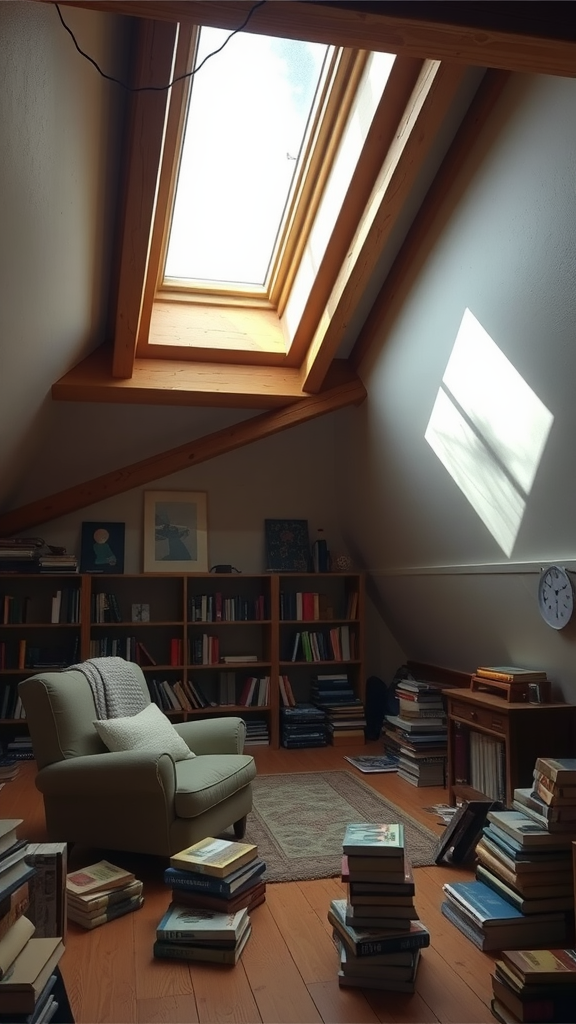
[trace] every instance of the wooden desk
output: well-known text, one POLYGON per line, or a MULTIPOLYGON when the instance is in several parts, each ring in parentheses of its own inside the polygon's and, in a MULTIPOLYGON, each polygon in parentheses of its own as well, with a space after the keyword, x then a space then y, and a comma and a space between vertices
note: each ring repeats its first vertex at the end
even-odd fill
POLYGON ((497 695, 464 689, 449 688, 442 691, 447 702, 448 746, 447 784, 451 804, 458 797, 466 799, 484 799, 488 796, 494 797, 494 793, 487 794, 473 787, 469 759, 467 782, 456 780, 456 744, 467 742, 469 750, 471 733, 476 733, 494 738, 502 744, 501 768, 503 772, 506 803, 511 807, 514 788, 531 786, 536 758, 540 756, 564 757, 576 755, 576 705, 564 704, 540 704, 512 703, 497 695), (457 732, 464 736, 464 740, 456 739, 457 732))

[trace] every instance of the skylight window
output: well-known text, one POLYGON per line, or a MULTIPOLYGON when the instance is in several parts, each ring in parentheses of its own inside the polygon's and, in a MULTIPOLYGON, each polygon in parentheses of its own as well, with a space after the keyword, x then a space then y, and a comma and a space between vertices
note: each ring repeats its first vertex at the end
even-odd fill
MULTIPOLYGON (((234 288, 260 293, 266 290, 282 242, 283 229, 302 175, 334 48, 322 44, 240 33, 206 63, 193 78, 166 254, 163 286, 229 290, 234 288)), ((222 45, 230 33, 205 26, 200 30, 195 65, 222 45)))

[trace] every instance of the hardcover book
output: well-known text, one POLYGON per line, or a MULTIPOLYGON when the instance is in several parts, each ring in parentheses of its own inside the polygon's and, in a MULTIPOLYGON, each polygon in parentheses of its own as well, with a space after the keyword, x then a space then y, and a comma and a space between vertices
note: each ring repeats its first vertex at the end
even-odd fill
POLYGON ((562 913, 550 915, 534 915, 530 917, 520 916, 515 924, 511 922, 505 922, 503 927, 494 926, 487 929, 465 910, 464 906, 448 898, 441 905, 441 913, 481 950, 486 951, 501 950, 505 947, 526 948, 539 943, 561 945, 566 939, 566 915, 562 913))
POLYGON ((213 962, 233 965, 237 963, 251 934, 251 925, 249 921, 241 938, 234 948, 212 948, 191 943, 164 941, 155 940, 153 948, 153 954, 155 958, 205 962, 213 962))
POLYGON ((170 859, 170 866, 201 874, 205 874, 219 878, 225 878, 236 870, 257 858, 257 848, 256 844, 236 842, 212 837, 207 838, 173 855, 170 859))
POLYGON ((542 682, 547 680, 547 673, 543 670, 532 670, 513 666, 504 665, 500 666, 482 666, 477 668, 476 675, 480 676, 487 679, 504 682, 513 682, 519 680, 525 682, 542 682))
POLYGON ((555 911, 571 911, 574 907, 574 895, 572 890, 563 895, 552 895, 537 897, 530 894, 521 894, 488 868, 479 863, 476 870, 477 879, 487 885, 506 900, 511 906, 515 907, 525 915, 545 913, 555 911))
POLYGON ((88 930, 101 926, 109 921, 135 911, 141 908, 144 902, 144 898, 140 895, 107 906, 95 914, 85 914, 79 911, 74 907, 68 906, 68 918, 88 930))
POLYGON ((170 905, 157 926, 156 937, 158 941, 190 941, 210 943, 221 940, 230 940, 234 943, 239 939, 245 929, 248 918, 248 913, 246 908, 230 914, 223 913, 180 905, 174 902, 170 905))
POLYGON ((401 823, 393 824, 353 823, 346 826, 342 847, 344 853, 348 855, 366 856, 383 858, 403 854, 404 848, 404 829, 401 823))
MULTIPOLYGON (((192 892, 205 892, 213 895, 228 896, 238 893, 253 886, 258 877, 266 870, 266 864, 260 858, 244 866, 232 874, 223 879, 171 867, 164 870, 164 882, 174 890, 183 889, 192 892)), ((177 894, 174 892, 174 901, 177 902, 177 894)))
POLYGON ((254 884, 228 898, 203 892, 199 893, 186 890, 173 890, 174 901, 182 906, 186 906, 217 911, 221 913, 231 914, 238 910, 246 908, 250 914, 254 908, 266 901, 266 881, 258 881, 254 884))
POLYGON ((93 893, 120 887, 134 881, 134 874, 122 868, 116 866, 105 860, 102 860, 84 868, 67 874, 66 879, 66 888, 68 892, 76 894, 93 893))
POLYGON ((528 816, 517 810, 504 810, 502 811, 490 811, 487 815, 487 820, 512 837, 522 848, 543 847, 562 849, 568 849, 572 846, 570 837, 551 833, 544 827, 528 816))
POLYGON ((4 1014, 32 1013, 39 997, 64 952, 64 946, 61 938, 37 938, 31 937, 0 982, 0 1005, 4 1014))
POLYGON ((335 899, 330 902, 328 913, 328 919, 341 938, 349 952, 358 957, 370 957, 385 953, 427 947, 430 943, 430 934, 421 921, 410 921, 408 929, 404 929, 400 932, 381 929, 368 929, 358 930, 346 923, 346 899, 335 899))
POLYGON ((523 985, 545 984, 576 985, 576 949, 536 949, 534 950, 503 950, 501 957, 506 966, 515 974, 523 985))
POLYGON ((536 761, 534 770, 542 774, 560 785, 572 784, 576 784, 576 758, 555 758, 539 757, 536 761))

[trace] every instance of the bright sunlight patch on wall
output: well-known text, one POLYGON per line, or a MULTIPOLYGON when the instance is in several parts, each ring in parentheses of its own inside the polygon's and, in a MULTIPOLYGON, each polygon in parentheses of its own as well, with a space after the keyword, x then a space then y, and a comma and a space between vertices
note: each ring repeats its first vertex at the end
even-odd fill
POLYGON ((534 479, 553 421, 553 416, 509 361, 470 311, 466 308, 425 435, 426 440, 505 554, 511 555, 534 479))

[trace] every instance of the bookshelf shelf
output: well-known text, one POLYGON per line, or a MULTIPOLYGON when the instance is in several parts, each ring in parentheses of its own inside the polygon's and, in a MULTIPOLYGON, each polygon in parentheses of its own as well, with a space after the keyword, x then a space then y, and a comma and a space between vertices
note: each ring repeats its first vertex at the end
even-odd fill
POLYGON ((171 573, 115 575, 57 574, 0 575, 0 628, 0 713, 3 732, 26 723, 9 715, 16 708, 16 683, 30 675, 48 668, 47 651, 54 656, 54 669, 93 657, 117 654, 138 661, 144 671, 152 697, 170 717, 179 721, 234 713, 251 720, 259 716, 265 719, 271 746, 278 749, 280 714, 279 674, 289 675, 297 701, 307 701, 315 672, 347 671, 358 696, 364 701, 363 643, 364 579, 360 573, 175 574, 171 573), (344 631, 355 655, 352 659, 292 660, 285 647, 293 648, 293 634, 301 631, 329 636, 330 630, 344 631), (195 685, 206 691, 204 707, 169 707, 157 688, 163 682, 172 689, 175 683, 195 685), (266 703, 238 703, 250 678, 269 678, 266 703), (65 610, 75 621, 53 622, 55 593, 66 590, 65 610), (301 619, 296 611, 304 595, 319 618, 301 619), (257 655, 257 661, 223 663, 223 656, 257 655), (225 678, 234 704, 218 700, 225 678), (35 649, 42 665, 32 664, 25 653, 35 649), (203 662, 208 650, 206 637, 211 637, 213 661, 203 662), (133 618, 145 609, 146 619, 133 618), (16 615, 24 621, 10 621, 16 615))

